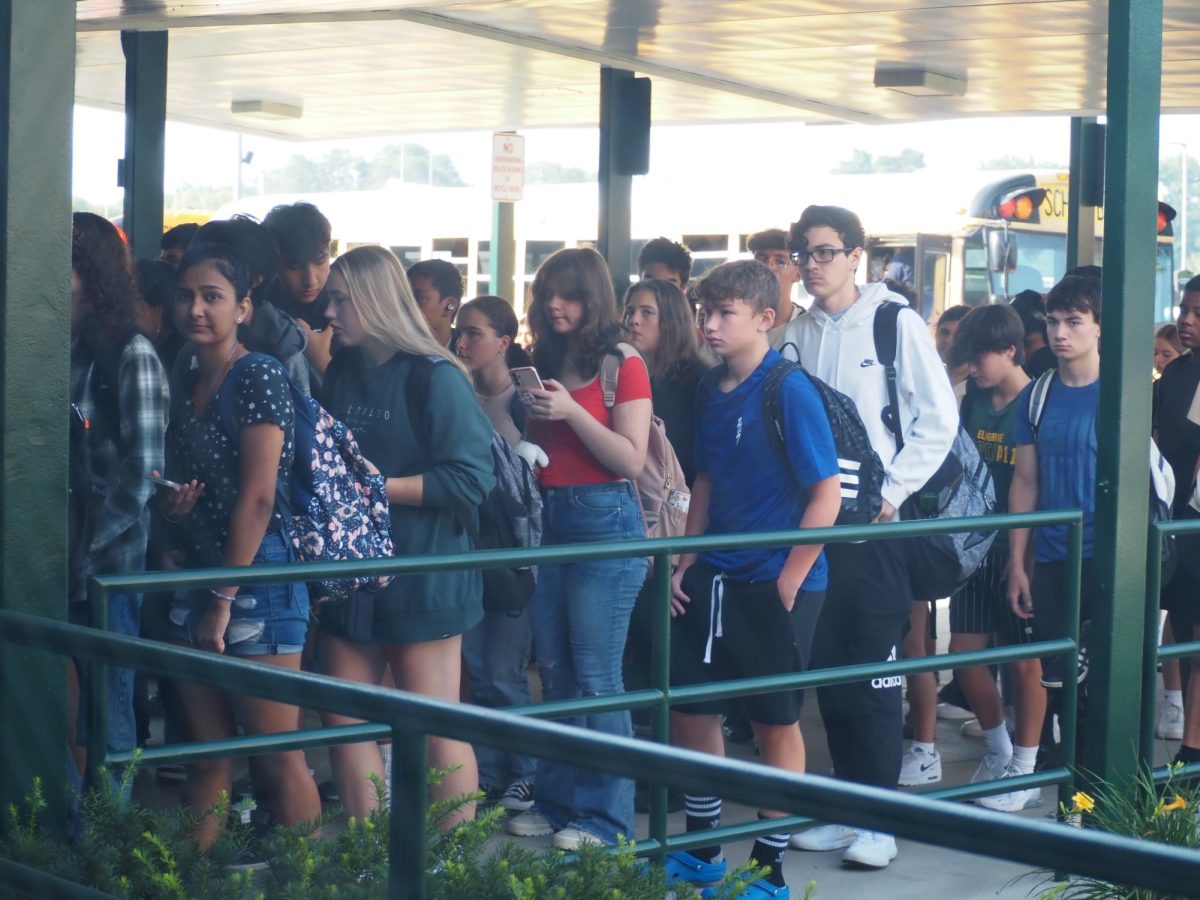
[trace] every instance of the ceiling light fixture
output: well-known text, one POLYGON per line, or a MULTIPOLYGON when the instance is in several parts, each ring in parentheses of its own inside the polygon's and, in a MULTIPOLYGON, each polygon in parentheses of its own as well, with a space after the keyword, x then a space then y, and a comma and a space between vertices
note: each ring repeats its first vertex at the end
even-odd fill
POLYGON ((303 114, 303 104, 271 100, 255 99, 257 100, 234 100, 231 104, 231 113, 235 115, 244 115, 273 120, 288 119, 300 119, 303 114))
POLYGON ((965 76, 960 77, 930 71, 922 67, 900 66, 893 64, 877 63, 874 76, 875 87, 885 88, 911 96, 923 97, 944 96, 964 96, 968 85, 965 76))

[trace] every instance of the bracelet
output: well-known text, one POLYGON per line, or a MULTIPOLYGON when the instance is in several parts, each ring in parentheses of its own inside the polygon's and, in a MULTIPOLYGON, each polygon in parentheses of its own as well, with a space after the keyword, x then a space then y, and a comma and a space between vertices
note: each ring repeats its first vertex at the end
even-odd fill
POLYGON ((229 595, 221 593, 215 589, 210 589, 209 593, 216 598, 222 600, 233 603, 236 599, 236 595, 229 595))

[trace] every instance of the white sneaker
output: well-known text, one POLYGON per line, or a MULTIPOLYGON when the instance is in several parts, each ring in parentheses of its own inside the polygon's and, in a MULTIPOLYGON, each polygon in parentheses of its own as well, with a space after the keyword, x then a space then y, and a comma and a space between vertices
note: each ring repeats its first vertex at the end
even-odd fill
POLYGON ((983 739, 983 730, 977 718, 973 718, 964 722, 960 729, 960 735, 965 738, 983 739))
MULTIPOLYGON (((978 798, 976 802, 981 806, 991 810, 1005 812, 1016 812, 1041 805, 1042 801, 1040 786, 987 797, 978 798)), ((1010 764, 1004 772, 1004 777, 1013 777, 1021 774, 1010 764)))
POLYGON ((972 718, 975 714, 969 710, 951 703, 939 702, 936 708, 936 718, 947 721, 961 721, 972 718))
POLYGON ((564 851, 577 851, 583 846, 604 846, 606 842, 598 836, 579 828, 570 826, 556 832, 552 840, 553 846, 564 851))
POLYGON ((1164 701, 1158 716, 1155 735, 1160 738, 1174 740, 1181 740, 1183 736, 1184 718, 1183 708, 1178 705, 1164 701))
POLYGON ((535 809, 531 809, 508 820, 505 827, 509 834, 520 837, 535 837, 549 835, 555 833, 555 828, 542 814, 535 809))
POLYGON ((858 838, 843 852, 842 863, 878 869, 886 867, 899 853, 893 836, 885 833, 863 830, 858 833, 858 838))
POLYGON ((1005 758, 994 752, 985 752, 971 780, 971 784, 988 781, 1004 778, 1008 767, 1012 757, 1005 758))
POLYGON ((936 783, 942 781, 942 767, 940 754, 936 749, 931 753, 911 745, 904 753, 899 778, 899 785, 909 787, 936 783))
POLYGON ((852 827, 836 824, 829 824, 794 833, 790 837, 790 846, 796 849, 810 851, 829 851, 846 848, 853 844, 860 833, 852 827))

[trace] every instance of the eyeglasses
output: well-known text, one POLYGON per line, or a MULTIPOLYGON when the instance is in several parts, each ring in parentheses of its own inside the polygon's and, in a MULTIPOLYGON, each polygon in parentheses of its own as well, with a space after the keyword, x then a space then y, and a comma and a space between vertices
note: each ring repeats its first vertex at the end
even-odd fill
POLYGON ((798 251, 790 254, 791 261, 798 266, 803 266, 807 264, 810 258, 821 264, 826 264, 830 262, 839 254, 850 255, 857 248, 826 248, 822 247, 809 251, 798 251))
POLYGON ((755 260, 766 265, 775 270, 784 270, 792 264, 790 258, 768 256, 764 254, 754 256, 755 260))

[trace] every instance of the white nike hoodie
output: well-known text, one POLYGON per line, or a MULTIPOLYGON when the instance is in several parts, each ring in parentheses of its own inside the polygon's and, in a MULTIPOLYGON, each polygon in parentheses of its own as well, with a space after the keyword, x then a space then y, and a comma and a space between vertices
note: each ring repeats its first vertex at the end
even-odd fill
POLYGON ((854 400, 872 445, 885 465, 885 480, 882 490, 883 498, 897 511, 903 502, 926 483, 948 455, 960 424, 954 392, 924 321, 908 307, 897 317, 897 344, 896 361, 899 414, 905 447, 897 454, 894 437, 881 418, 888 403, 885 369, 876 358, 873 326, 876 307, 887 301, 905 303, 903 298, 891 292, 880 282, 861 286, 859 299, 836 321, 814 304, 808 313, 787 324, 782 352, 786 358, 800 361, 810 373, 854 400))

